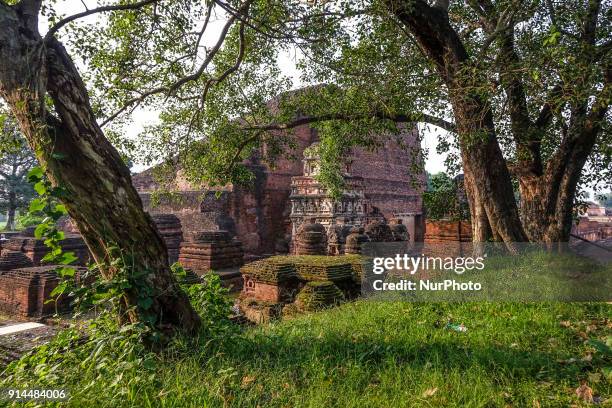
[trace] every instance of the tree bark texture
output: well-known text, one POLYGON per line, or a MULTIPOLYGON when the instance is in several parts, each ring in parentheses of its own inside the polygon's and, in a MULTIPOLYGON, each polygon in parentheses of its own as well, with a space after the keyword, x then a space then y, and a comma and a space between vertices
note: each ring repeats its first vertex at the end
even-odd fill
POLYGON ((97 263, 104 266, 100 269, 105 279, 113 278, 120 271, 108 265, 119 256, 126 256, 132 264, 127 271, 132 277, 145 270, 143 284, 152 291, 149 297, 152 302, 150 306, 142 307, 143 288, 136 285, 126 290, 123 301, 132 321, 146 321, 161 329, 179 329, 192 333, 198 328, 200 320, 174 278, 169 266, 166 247, 151 218, 143 209, 141 199, 132 184, 129 171, 116 150, 105 137, 97 123, 91 108, 86 88, 74 64, 61 43, 52 37, 44 42, 38 32, 37 23, 40 1, 23 1, 16 6, 0 4, 0 93, 10 107, 29 143, 52 184, 64 188, 68 194, 62 200, 77 225, 97 263), (45 97, 53 102, 54 113, 45 109, 45 97))
POLYGON ((414 35, 421 50, 433 63, 447 86, 455 118, 464 168, 466 193, 471 206, 473 237, 475 241, 485 241, 498 237, 507 243, 527 241, 527 237, 521 225, 518 209, 514 196, 509 171, 496 138, 491 109, 487 102, 479 95, 464 91, 473 87, 462 73, 469 61, 469 57, 457 34, 450 25, 445 8, 431 7, 421 0, 405 1, 387 0, 388 8, 410 31, 414 35))

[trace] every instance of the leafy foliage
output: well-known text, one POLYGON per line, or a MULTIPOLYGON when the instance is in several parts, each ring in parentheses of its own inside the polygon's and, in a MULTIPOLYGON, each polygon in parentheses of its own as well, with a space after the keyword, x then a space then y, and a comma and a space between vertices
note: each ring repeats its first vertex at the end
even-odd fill
POLYGON ((448 219, 455 221, 460 220, 469 220, 469 209, 467 201, 464 195, 461 180, 453 179, 444 173, 437 173, 429 177, 427 190, 423 195, 423 204, 428 218, 433 220, 448 219))
MULTIPOLYGON (((201 332, 204 337, 217 338, 223 335, 230 335, 235 328, 230 320, 232 312, 232 303, 228 289, 223 287, 221 283, 221 278, 216 273, 208 273, 203 278, 203 282, 199 283, 184 284, 180 285, 188 296, 193 307, 200 316, 202 320, 201 332)), ((172 267, 174 273, 180 283, 185 279, 186 273, 184 269, 179 263, 175 263, 172 267)))

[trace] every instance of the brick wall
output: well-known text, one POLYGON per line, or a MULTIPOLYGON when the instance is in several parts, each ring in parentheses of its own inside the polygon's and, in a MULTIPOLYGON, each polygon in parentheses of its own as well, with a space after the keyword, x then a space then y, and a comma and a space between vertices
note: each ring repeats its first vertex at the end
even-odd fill
MULTIPOLYGON (((133 177, 133 182, 141 194, 145 208, 152 213, 173 213, 181 219, 185 237, 194 232, 217 228, 219 216, 230 216, 234 219, 236 234, 244 245, 245 252, 253 254, 273 254, 279 242, 287 238, 291 231, 289 218, 290 208, 289 200, 291 177, 303 174, 302 160, 278 159, 274 169, 253 162, 250 166, 256 176, 253 185, 247 188, 227 186, 218 199, 213 192, 194 191, 179 180, 177 187, 182 197, 181 202, 164 202, 156 207, 151 206, 150 193, 156 188, 150 169, 133 177)), ((416 142, 416 134, 411 131, 404 134, 407 149, 402 149, 397 143, 387 142, 376 153, 357 149, 352 154, 354 158, 352 169, 354 175, 363 177, 366 184, 366 194, 374 206, 378 207, 388 219, 399 213, 421 213, 421 202, 422 187, 416 187, 414 182, 424 181, 424 175, 411 176, 410 170, 413 157, 419 157, 420 148, 416 142)), ((294 129, 293 136, 297 146, 285 156, 301 158, 305 148, 317 140, 316 132, 307 125, 294 129)))

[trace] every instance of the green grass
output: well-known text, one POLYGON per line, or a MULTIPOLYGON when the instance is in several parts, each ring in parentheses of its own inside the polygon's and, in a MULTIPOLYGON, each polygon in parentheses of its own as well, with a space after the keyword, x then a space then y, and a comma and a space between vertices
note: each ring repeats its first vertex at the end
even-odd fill
POLYGON ((379 302, 362 300, 330 310, 247 330, 236 336, 192 350, 187 356, 164 357, 151 379, 128 385, 124 396, 108 395, 101 383, 84 390, 86 383, 66 384, 73 396, 70 406, 207 407, 229 406, 260 407, 471 407, 534 406, 536 400, 543 407, 566 407, 580 403, 574 392, 582 379, 592 379, 589 383, 596 395, 610 398, 610 385, 600 373, 602 366, 611 364, 586 344, 581 332, 592 338, 603 338, 610 333, 609 322, 612 306, 605 304, 518 304, 506 303, 424 304, 379 302), (468 330, 462 333, 446 329, 447 321, 465 324, 468 330), (428 397, 427 390, 438 389, 428 397), (592 361, 586 361, 592 352, 592 361))

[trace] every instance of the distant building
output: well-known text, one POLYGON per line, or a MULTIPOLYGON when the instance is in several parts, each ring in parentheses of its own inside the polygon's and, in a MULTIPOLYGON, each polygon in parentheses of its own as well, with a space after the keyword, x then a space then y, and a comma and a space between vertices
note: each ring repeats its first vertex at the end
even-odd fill
POLYGON ((590 217, 597 217, 606 216, 606 207, 594 202, 588 202, 587 204, 586 215, 590 217))

